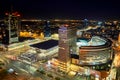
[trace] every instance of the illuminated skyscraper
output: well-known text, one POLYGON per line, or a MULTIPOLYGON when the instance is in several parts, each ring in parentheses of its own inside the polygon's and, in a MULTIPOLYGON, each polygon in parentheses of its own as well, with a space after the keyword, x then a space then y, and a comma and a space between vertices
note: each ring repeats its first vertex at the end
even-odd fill
POLYGON ((4 21, 5 21, 5 24, 6 26, 3 32, 3 44, 9 44, 14 43, 19 41, 18 36, 19 38, 19 21, 18 17, 21 16, 16 12, 14 13, 6 13, 6 17, 7 16, 4 21))
POLYGON ((76 27, 66 26, 61 26, 59 30, 59 53, 58 53, 60 65, 59 67, 61 68, 59 69, 66 72, 67 71, 69 71, 69 69, 71 61, 71 55, 69 54, 76 54, 76 27))
POLYGON ((50 21, 45 21, 44 34, 45 37, 50 37, 51 35, 51 30, 50 25, 50 21))

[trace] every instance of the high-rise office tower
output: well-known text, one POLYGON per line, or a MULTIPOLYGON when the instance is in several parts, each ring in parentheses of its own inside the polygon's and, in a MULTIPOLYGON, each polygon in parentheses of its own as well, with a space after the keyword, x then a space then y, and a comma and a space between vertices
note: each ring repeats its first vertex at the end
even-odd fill
POLYGON ((3 34, 3 44, 9 44, 14 43, 19 41, 18 36, 19 38, 19 28, 20 26, 19 21, 19 17, 20 15, 16 12, 14 13, 7 13, 4 21, 6 26, 4 29, 3 34))
POLYGON ((51 35, 51 30, 50 25, 50 21, 45 21, 44 34, 45 37, 50 37, 51 35))
POLYGON ((71 62, 71 58, 70 54, 76 54, 76 27, 66 26, 61 26, 59 30, 59 54, 58 52, 59 59, 58 57, 60 64, 59 62, 60 65, 59 66, 60 70, 65 71, 63 72, 69 71, 70 64, 71 62))

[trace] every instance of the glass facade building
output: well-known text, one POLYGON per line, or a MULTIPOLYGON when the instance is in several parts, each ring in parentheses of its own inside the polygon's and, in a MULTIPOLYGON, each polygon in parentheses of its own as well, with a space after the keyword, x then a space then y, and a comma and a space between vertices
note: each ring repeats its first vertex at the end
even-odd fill
POLYGON ((71 62, 70 54, 76 54, 76 27, 66 26, 68 27, 64 26, 61 26, 59 30, 59 53, 58 53, 60 64, 60 69, 63 71, 69 71, 69 66, 71 62))

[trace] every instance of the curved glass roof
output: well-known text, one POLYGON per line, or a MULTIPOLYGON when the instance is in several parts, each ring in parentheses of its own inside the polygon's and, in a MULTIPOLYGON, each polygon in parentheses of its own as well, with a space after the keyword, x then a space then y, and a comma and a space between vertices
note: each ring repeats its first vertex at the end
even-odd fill
POLYGON ((97 46, 104 45, 106 43, 106 39, 105 41, 104 39, 99 37, 100 36, 94 36, 89 40, 87 40, 82 38, 77 40, 77 44, 76 42, 77 46, 81 47, 79 46, 97 46))

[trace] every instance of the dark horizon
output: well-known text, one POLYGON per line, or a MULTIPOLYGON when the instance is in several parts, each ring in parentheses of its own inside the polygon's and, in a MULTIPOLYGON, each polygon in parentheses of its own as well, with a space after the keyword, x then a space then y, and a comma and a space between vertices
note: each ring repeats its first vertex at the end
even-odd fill
POLYGON ((29 18, 46 19, 77 19, 83 19, 88 18, 86 19, 103 20, 112 19, 116 19, 120 20, 120 11, 119 6, 120 8, 119 2, 115 1, 102 1, 104 0, 96 1, 91 1, 83 0, 85 1, 69 0, 57 0, 59 1, 53 0, 36 1, 26 0, 19 0, 21 1, 14 0, 8 1, 10 0, 1 0, 0 3, 0 18, 3 18, 5 12, 7 12, 11 11, 11 10, 20 12, 22 18, 29 18), (11 8, 12 6, 12 10, 11 8))

